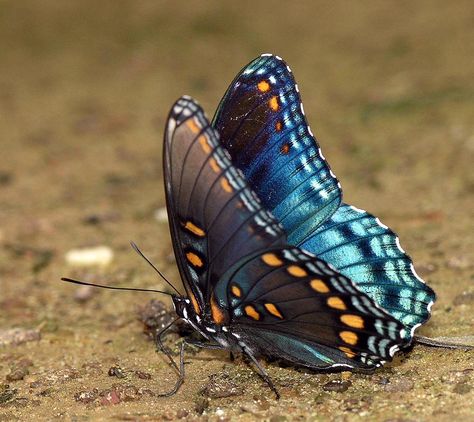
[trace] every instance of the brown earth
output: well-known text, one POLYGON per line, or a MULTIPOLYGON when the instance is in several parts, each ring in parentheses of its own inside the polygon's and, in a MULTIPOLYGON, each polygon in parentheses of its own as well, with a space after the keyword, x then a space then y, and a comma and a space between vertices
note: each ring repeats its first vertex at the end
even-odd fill
MULTIPOLYGON (((345 200, 376 214, 400 235, 403 245, 438 296, 431 321, 419 331, 426 336, 466 337, 473 334, 474 292, 473 160, 474 156, 474 9, 472 1, 300 2, 247 2, 87 1, 65 2, 5 1, 0 4, 0 200, 0 421, 17 420, 253 420, 416 421, 420 420, 469 421, 474 419, 474 353, 417 347, 374 375, 318 375, 266 363, 266 368, 283 394, 278 403, 257 375, 239 359, 232 364, 225 353, 206 351, 188 354, 186 382, 176 396, 162 399, 155 394, 173 385, 176 376, 143 333, 143 325, 137 320, 137 308, 157 296, 148 294, 81 290, 58 281, 66 275, 122 286, 163 287, 149 268, 131 251, 128 242, 132 238, 172 280, 178 280, 166 223, 157 221, 154 212, 164 206, 161 166, 161 143, 164 120, 173 101, 185 92, 197 98, 210 114, 238 69, 260 53, 272 52, 286 58, 296 74, 309 119, 327 157, 345 189, 345 200), (112 248, 114 261, 106 267, 79 269, 66 264, 65 255, 70 249, 102 245, 112 248), (20 328, 15 338, 5 329, 20 328)), ((179 337, 170 335, 167 345, 178 351, 179 337)))

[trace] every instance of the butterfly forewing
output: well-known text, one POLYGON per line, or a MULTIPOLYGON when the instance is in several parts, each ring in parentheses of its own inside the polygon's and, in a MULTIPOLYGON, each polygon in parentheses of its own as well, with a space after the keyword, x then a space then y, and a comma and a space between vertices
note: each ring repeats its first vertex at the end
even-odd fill
POLYGON ((202 309, 208 301, 212 286, 228 268, 244 256, 268 245, 284 243, 285 235, 279 224, 260 205, 256 196, 248 187, 241 173, 232 165, 227 152, 219 145, 217 133, 210 125, 202 110, 194 101, 187 97, 183 97, 174 105, 168 120, 164 149, 164 166, 167 203, 175 252, 182 277, 185 282, 187 291, 196 297, 202 309))
POLYGON ((313 231, 337 209, 341 201, 341 192, 338 182, 321 153, 318 145, 306 121, 298 89, 289 67, 277 56, 263 55, 246 66, 233 81, 220 104, 212 124, 219 132, 222 144, 227 148, 236 166, 242 170, 251 186, 265 205, 285 228, 290 243, 295 244, 309 233, 313 231))
POLYGON ((250 340, 261 353, 268 353, 267 339, 275 339, 275 348, 283 351, 278 355, 296 363, 302 363, 302 356, 309 354, 305 365, 317 368, 326 368, 343 363, 347 366, 369 368, 379 365, 381 361, 391 360, 396 350, 406 345, 404 326, 384 311, 371 299, 359 291, 352 282, 319 259, 299 249, 289 247, 268 250, 248 258, 236 268, 231 268, 216 286, 216 297, 222 307, 230 308, 231 321, 235 331, 246 338, 252 333, 250 340), (288 352, 293 347, 294 353, 288 352))

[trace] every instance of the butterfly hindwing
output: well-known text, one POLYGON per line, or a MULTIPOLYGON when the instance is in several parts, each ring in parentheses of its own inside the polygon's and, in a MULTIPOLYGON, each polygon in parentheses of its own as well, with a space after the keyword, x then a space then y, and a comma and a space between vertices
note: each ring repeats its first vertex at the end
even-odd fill
POLYGON ((412 261, 402 248, 398 237, 377 218, 370 214, 347 204, 343 204, 334 215, 320 226, 317 231, 302 242, 301 247, 314 253, 320 258, 337 266, 339 272, 353 280, 359 289, 363 291, 408 328, 407 335, 412 336, 412 330, 429 319, 429 311, 435 299, 435 295, 432 289, 416 274, 412 261))
POLYGON ((216 298, 221 307, 228 310, 234 332, 243 337, 261 353, 283 358, 292 362, 320 369, 341 366, 369 369, 380 365, 382 361, 391 360, 395 352, 406 345, 404 326, 384 311, 362 292, 347 278, 316 257, 297 248, 289 247, 276 248, 255 254, 228 271, 216 286, 216 298))
POLYGON ((296 244, 336 211, 342 199, 339 183, 330 169, 306 121, 298 89, 290 69, 279 56, 263 55, 250 63, 239 73, 228 89, 219 106, 212 124, 220 134, 222 144, 229 152, 235 165, 243 172, 249 183, 267 208, 285 228, 290 244, 296 244))

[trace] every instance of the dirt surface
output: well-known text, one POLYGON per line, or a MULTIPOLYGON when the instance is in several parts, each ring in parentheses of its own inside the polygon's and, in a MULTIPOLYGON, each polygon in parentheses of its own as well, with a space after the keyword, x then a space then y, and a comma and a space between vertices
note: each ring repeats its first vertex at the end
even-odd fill
MULTIPOLYGON (((196 97, 211 115, 228 84, 243 65, 265 51, 281 55, 290 63, 299 83, 309 121, 345 191, 345 200, 374 213, 401 236, 402 246, 413 256, 418 271, 439 294, 430 322, 419 331, 424 336, 468 337, 474 330, 474 223, 474 174, 472 170, 474 155, 474 9, 472 1, 300 2, 245 2, 87 1, 68 2, 6 1, 0 3, 0 200, 0 421, 17 420, 245 420, 265 419, 274 422, 297 420, 372 421, 469 421, 474 419, 474 352, 439 350, 418 346, 373 375, 312 374, 266 362, 265 366, 283 395, 278 402, 257 375, 239 359, 231 363, 227 354, 209 351, 187 353, 186 380, 178 394, 166 399, 156 394, 172 387, 177 376, 144 333, 137 311, 158 295, 92 290, 59 282, 61 275, 121 286, 165 288, 151 270, 128 246, 133 239, 170 278, 179 284, 166 222, 159 213, 164 204, 161 164, 162 129, 170 106, 182 93, 196 97), (66 259, 70 250, 99 246, 110 247, 109 264, 78 267, 66 259)), ((180 337, 172 333, 166 344, 175 352, 179 349, 180 337)))

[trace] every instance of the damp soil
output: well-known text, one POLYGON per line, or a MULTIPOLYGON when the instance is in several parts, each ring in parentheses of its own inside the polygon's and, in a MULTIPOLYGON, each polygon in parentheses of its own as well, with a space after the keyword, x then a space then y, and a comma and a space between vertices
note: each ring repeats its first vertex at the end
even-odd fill
MULTIPOLYGON (((472 213, 474 206, 474 118, 473 5, 471 1, 367 2, 300 2, 276 7, 266 2, 159 2, 145 1, 94 2, 2 1, 0 17, 0 201, 0 421, 19 420, 241 420, 428 421, 469 421, 474 419, 474 353, 417 346, 374 374, 316 374, 268 362, 262 362, 282 394, 278 402, 263 382, 238 356, 233 362, 225 352, 190 350, 186 356, 186 382, 175 396, 164 398, 158 394, 172 387, 177 377, 163 356, 156 353, 145 327, 166 322, 169 302, 153 294, 116 292, 83 288, 59 282, 61 275, 120 286, 167 288, 128 245, 133 239, 162 271, 180 285, 165 218, 161 159, 162 131, 169 107, 182 93, 195 96, 211 116, 222 93, 240 67, 261 53, 270 51, 285 58, 291 65, 299 83, 309 121, 343 187, 346 201, 376 214, 400 235, 402 246, 412 255, 418 271, 439 295, 430 321, 418 332, 429 337, 457 337, 472 342, 474 319, 474 231, 472 213), (71 250, 100 246, 113 253, 102 265, 82 266, 66 258, 71 250)), ((165 343, 174 354, 180 350, 181 330, 169 335, 165 343)))

